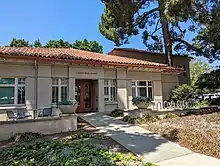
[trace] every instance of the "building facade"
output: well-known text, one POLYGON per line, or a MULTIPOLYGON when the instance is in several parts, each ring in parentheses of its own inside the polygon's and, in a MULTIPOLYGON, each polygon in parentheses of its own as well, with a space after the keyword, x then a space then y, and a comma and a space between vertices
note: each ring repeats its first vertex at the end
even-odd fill
POLYGON ((135 108, 132 104, 132 98, 136 96, 143 96, 152 98, 155 103, 161 103, 169 94, 170 89, 179 84, 178 75, 184 70, 162 64, 147 61, 101 54, 71 49, 34 48, 22 48, 0 47, 0 107, 4 106, 25 106, 29 110, 33 110, 45 108, 50 108, 54 105, 66 100, 77 101, 79 104, 78 112, 87 112, 98 111, 100 112, 111 111, 117 108, 126 110, 135 108))

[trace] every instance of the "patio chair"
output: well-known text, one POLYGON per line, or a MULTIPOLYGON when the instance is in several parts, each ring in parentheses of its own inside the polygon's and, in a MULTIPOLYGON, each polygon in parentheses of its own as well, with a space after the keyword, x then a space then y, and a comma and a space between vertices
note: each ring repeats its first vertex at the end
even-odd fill
POLYGON ((25 109, 26 110, 23 109, 21 110, 17 110, 17 115, 18 119, 26 119, 30 117, 32 117, 32 115, 30 115, 30 113, 25 109))
POLYGON ((45 108, 39 112, 38 117, 52 117, 52 108, 45 108))
POLYGON ((11 110, 10 111, 6 111, 7 115, 7 120, 17 120, 17 117, 15 113, 11 110))

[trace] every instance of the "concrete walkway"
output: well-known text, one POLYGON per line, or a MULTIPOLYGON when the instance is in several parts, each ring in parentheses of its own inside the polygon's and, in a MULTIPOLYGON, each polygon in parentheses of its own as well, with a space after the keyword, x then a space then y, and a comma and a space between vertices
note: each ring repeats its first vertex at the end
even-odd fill
POLYGON ((202 166, 220 166, 220 160, 215 158, 196 153, 194 153, 188 149, 180 146, 179 145, 169 141, 162 137, 158 135, 152 133, 140 127, 134 125, 128 124, 117 119, 109 116, 102 113, 89 113, 87 114, 79 114, 79 116, 92 125, 109 136, 129 150, 135 154, 143 156, 145 160, 151 162, 155 163, 160 166, 193 166, 197 165, 202 166))

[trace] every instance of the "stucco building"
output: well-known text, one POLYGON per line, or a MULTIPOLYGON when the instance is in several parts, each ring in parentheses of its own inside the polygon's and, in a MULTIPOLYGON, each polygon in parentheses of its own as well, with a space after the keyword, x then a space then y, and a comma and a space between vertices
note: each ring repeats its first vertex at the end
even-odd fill
POLYGON ((32 48, 0 47, 0 106, 5 106, 14 105, 12 106, 22 105, 26 106, 28 110, 47 108, 51 108, 55 104, 61 101, 66 100, 78 101, 80 105, 77 112, 101 111, 99 112, 110 111, 116 108, 127 109, 133 109, 132 100, 132 96, 144 96, 151 97, 155 103, 160 102, 167 99, 171 89, 175 86, 179 84, 179 74, 183 73, 183 69, 167 66, 166 64, 153 62, 153 60, 138 59, 126 57, 113 55, 107 55, 78 50, 72 49, 38 48, 32 48))

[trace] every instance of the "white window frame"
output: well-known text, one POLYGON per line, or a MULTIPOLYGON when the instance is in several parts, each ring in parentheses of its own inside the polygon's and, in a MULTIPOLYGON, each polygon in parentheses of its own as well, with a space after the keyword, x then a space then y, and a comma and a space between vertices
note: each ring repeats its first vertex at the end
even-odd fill
POLYGON ((105 100, 105 99, 107 95, 104 95, 104 101, 107 102, 113 102, 117 101, 117 92, 116 94, 117 90, 116 80, 110 80, 105 79, 104 82, 104 89, 107 88, 108 88, 108 100, 105 100), (111 95, 112 97, 111 90, 112 87, 116 88, 115 89, 115 97, 114 95, 115 100, 111 100, 111 95), (105 84, 105 81, 108 82, 106 86, 105 84), (112 86, 111 82, 113 81, 114 83, 112 86))
MULTIPOLYGON (((13 87, 14 89, 14 103, 12 104, 0 104, 1 105, 25 105, 26 103, 26 92, 25 95, 25 103, 23 104, 18 104, 18 88, 21 87, 26 87, 26 78, 22 77, 18 77, 20 78, 13 78, 14 80, 14 84, 0 84, 0 87, 13 87), (25 83, 23 84, 18 84, 18 80, 20 79, 24 79, 25 83)), ((0 77, 3 78, 11 78, 9 77, 0 77)))
MULTIPOLYGON (((68 84, 69 86, 68 82, 68 78, 52 78, 52 89, 54 87, 58 87, 58 102, 61 102, 61 91, 62 87, 67 87, 67 99, 68 97, 68 84), (53 79, 57 79, 58 80, 58 84, 57 85, 53 84, 53 79), (62 79, 66 79, 67 84, 66 82, 66 84, 62 84, 62 79)), ((52 95, 52 99, 53 101, 53 97, 52 95)))
MULTIPOLYGON (((147 96, 145 97, 149 97, 149 93, 148 88, 150 88, 148 87, 152 88, 152 99, 154 97, 153 92, 153 81, 151 80, 132 80, 132 83, 135 82, 135 85, 132 85, 132 89, 135 88, 135 97, 140 97, 138 95, 138 88, 146 88, 146 92, 147 96), (138 85, 138 82, 146 82, 146 85, 138 85), (148 83, 149 82, 151 82, 151 84, 149 87, 148 83)), ((134 97, 133 95, 132 93, 132 97, 134 97)))

